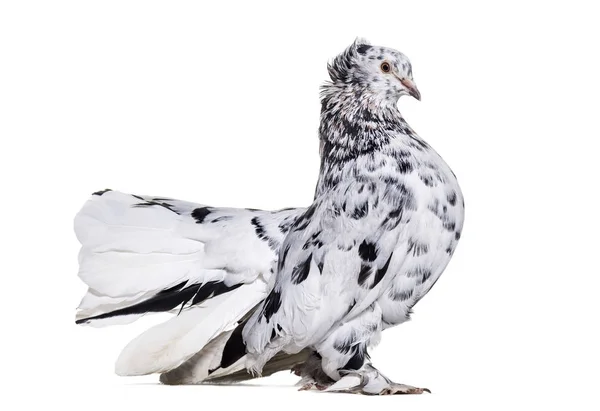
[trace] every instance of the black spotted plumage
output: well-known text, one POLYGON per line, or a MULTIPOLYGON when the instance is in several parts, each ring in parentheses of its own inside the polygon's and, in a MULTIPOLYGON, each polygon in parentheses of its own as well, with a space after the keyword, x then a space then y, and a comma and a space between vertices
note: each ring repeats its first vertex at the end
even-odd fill
POLYGON ((279 309, 281 305, 281 295, 280 291, 272 290, 268 296, 265 301, 261 314, 265 319, 268 323, 271 318, 279 309))
POLYGON ((387 272, 392 258, 392 255, 390 255, 386 262, 382 267, 377 270, 374 279, 373 283, 371 288, 375 287, 383 278, 387 272))
POLYGON ((397 169, 400 174, 407 174, 413 171, 413 167, 411 162, 403 159, 400 159, 396 165, 397 169))
POLYGON ((310 266, 312 259, 312 253, 306 259, 298 264, 293 268, 292 275, 292 284, 299 284, 306 280, 309 274, 310 270, 310 266))
POLYGON ((219 216, 221 217, 217 217, 211 220, 210 223, 220 223, 231 220, 234 218, 231 216, 219 216))
POLYGON ((351 215, 352 218, 356 219, 360 219, 366 216, 368 212, 368 201, 367 203, 366 201, 361 204, 356 206, 354 209, 353 213, 351 215))
POLYGON ((457 198, 456 193, 457 192, 453 191, 449 194, 448 193, 447 199, 448 203, 453 206, 456 205, 457 198))
POLYGON ((410 278, 415 278, 422 283, 426 281, 432 274, 432 272, 430 268, 422 266, 423 265, 418 265, 406 271, 406 276, 410 278))
POLYGON ((207 216, 211 213, 211 208, 209 207, 201 207, 194 209, 191 215, 195 219, 197 224, 202 224, 207 216))
POLYGON ((419 177, 423 183, 424 184, 429 187, 433 187, 435 185, 433 177, 429 174, 421 174, 423 175, 419 175, 419 177))
POLYGON ((290 249, 290 244, 287 244, 284 248, 283 252, 280 257, 278 264, 278 269, 281 270, 282 270, 285 265, 285 262, 290 249))
POLYGON ((162 202, 152 200, 146 201, 138 203, 133 205, 133 207, 147 207, 158 206, 166 209, 176 214, 179 214, 179 212, 173 208, 175 206, 164 201, 162 202))
POLYGON ((367 280, 370 276, 372 272, 373 268, 372 266, 368 264, 362 263, 361 266, 358 278, 358 284, 362 286, 363 285, 364 285, 367 280))
POLYGON ((92 194, 92 195, 101 196, 107 192, 113 191, 110 189, 105 189, 103 190, 97 191, 92 194))
POLYGON ((291 226, 295 223, 296 219, 296 216, 291 216, 293 217, 288 217, 283 220, 278 226, 282 234, 286 235, 289 231, 291 226))
MULTIPOLYGON (((246 346, 242 336, 243 329, 246 323, 242 322, 243 323, 238 324, 229 338, 226 343, 224 347, 221 360, 218 368, 226 368, 232 365, 236 362, 246 354, 246 346)), ((212 369, 208 372, 211 373, 215 371, 215 369, 212 369)))
POLYGON ((368 354, 366 353, 366 349, 362 347, 357 347, 353 350, 353 354, 350 358, 342 368, 345 370, 356 370, 360 369, 368 358, 368 354))
POLYGON ((391 290, 390 288, 389 294, 390 298, 395 301, 405 301, 410 299, 413 295, 414 290, 412 289, 397 291, 392 288, 391 290))
POLYGON ((429 246, 428 244, 412 238, 408 240, 408 246, 407 253, 417 257, 426 254, 429 250, 429 246))
MULTIPOLYGON (((125 210, 104 214, 112 218, 119 215, 148 216, 150 229, 128 243, 126 229, 118 239, 126 246, 107 247, 102 257, 128 258, 130 250, 149 257, 147 280, 154 290, 146 300, 135 299, 147 291, 128 284, 126 296, 116 294, 118 310, 111 310, 115 315, 160 311, 183 312, 176 322, 138 344, 131 353, 151 352, 145 369, 168 370, 165 381, 180 383, 226 378, 249 378, 246 370, 227 370, 235 363, 246 366, 252 375, 289 365, 307 381, 330 385, 342 379, 346 390, 369 394, 380 394, 402 389, 372 366, 366 347, 378 341, 384 329, 403 323, 410 317, 412 307, 433 287, 452 256, 460 238, 464 216, 464 199, 454 175, 445 162, 406 122, 395 103, 404 94, 420 99, 408 58, 394 49, 375 47, 359 39, 328 64, 329 82, 322 86, 319 137, 320 170, 313 198, 309 207, 268 211, 201 206, 158 196, 126 196, 125 210), (159 343, 163 332, 173 332, 177 344, 159 343), (174 238, 173 244, 152 240, 163 231, 174 238), (155 284, 171 275, 174 280, 166 280, 156 292, 155 284), (211 344, 206 351, 198 340, 211 344), (131 298, 130 307, 118 306, 131 298), (189 352, 176 352, 183 347, 189 352)), ((119 197, 118 193, 97 192, 91 203, 95 206, 119 197)), ((105 295, 88 298, 106 301, 105 295)), ((120 227, 133 227, 126 220, 120 227)), ((143 362, 130 361, 136 367, 143 362)), ((118 283, 120 272, 113 276, 118 283)))
MULTIPOLYGON (((443 252, 450 242, 457 241, 455 234, 462 225, 461 209, 452 208, 460 200, 460 193, 450 170, 428 144, 420 138, 399 114, 394 105, 376 104, 369 97, 378 98, 377 102, 392 101, 405 94, 421 97, 412 80, 412 67, 400 52, 358 44, 336 57, 328 67, 331 81, 322 88, 321 121, 319 129, 321 162, 319 177, 313 203, 286 232, 285 247, 280 256, 279 272, 274 289, 281 293, 285 310, 276 310, 271 319, 275 325, 287 321, 293 340, 295 328, 302 332, 302 341, 310 341, 311 332, 320 336, 314 343, 319 347, 328 331, 319 329, 323 318, 329 321, 333 311, 340 314, 332 320, 344 325, 333 341, 333 348, 340 356, 336 371, 342 374, 350 370, 366 370, 368 357, 363 343, 379 332, 382 323, 387 327, 406 321, 412 307, 435 283, 449 256, 443 252), (399 71, 404 77, 398 81, 377 71, 382 63, 399 71), (317 264, 320 275, 309 278, 312 261, 317 264), (306 301, 307 307, 294 305, 299 300, 306 301), (384 91, 376 96, 368 93, 380 89, 384 91), (364 298, 374 302, 366 309, 364 298), (446 195, 456 191, 456 200, 446 195), (387 299, 378 306, 377 299, 387 299), (321 312, 319 307, 327 307, 327 312, 321 312)), ((260 351, 268 339, 271 345, 285 340, 287 335, 276 332, 272 324, 261 321, 258 314, 247 327, 258 335, 263 328, 270 338, 252 338, 248 349, 260 351)), ((270 298, 261 309, 269 309, 274 305, 270 298)), ((381 375, 369 365, 370 373, 381 375)))
POLYGON ((320 248, 324 245, 323 241, 318 237, 321 233, 321 231, 316 231, 318 232, 313 233, 305 243, 302 248, 306 250, 312 247, 320 248))
POLYGON ((277 250, 279 247, 279 241, 272 237, 268 235, 264 226, 261 222, 259 217, 253 217, 251 220, 251 224, 254 226, 256 234, 258 238, 268 243, 269 247, 274 250, 277 250))
POLYGON ((306 229, 307 227, 310 223, 316 207, 312 206, 307 209, 305 213, 304 213, 293 223, 293 227, 294 231, 300 231, 306 229))
POLYGON ((377 253, 376 244, 369 242, 365 239, 360 245, 358 249, 358 252, 361 258, 366 261, 373 262, 377 257, 377 253))

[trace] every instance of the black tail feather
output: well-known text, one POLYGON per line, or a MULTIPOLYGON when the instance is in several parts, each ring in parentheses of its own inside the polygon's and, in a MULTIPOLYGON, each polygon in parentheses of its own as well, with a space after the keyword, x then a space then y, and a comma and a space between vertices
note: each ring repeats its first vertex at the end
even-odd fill
POLYGON ((242 333, 243 329, 247 322, 247 319, 237 325, 237 326, 224 346, 220 365, 215 369, 209 371, 209 375, 217 369, 220 368, 227 368, 236 362, 246 354, 246 345, 243 339, 242 333))
POLYGON ((105 319, 117 316, 162 312, 166 312, 172 310, 181 305, 182 309, 192 299, 191 306, 195 305, 215 296, 234 290, 242 285, 241 283, 230 286, 225 285, 223 282, 213 281, 207 282, 203 284, 193 284, 186 287, 187 280, 172 287, 161 291, 148 299, 128 307, 121 308, 113 311, 82 319, 76 320, 76 324, 83 324, 93 320, 105 319))

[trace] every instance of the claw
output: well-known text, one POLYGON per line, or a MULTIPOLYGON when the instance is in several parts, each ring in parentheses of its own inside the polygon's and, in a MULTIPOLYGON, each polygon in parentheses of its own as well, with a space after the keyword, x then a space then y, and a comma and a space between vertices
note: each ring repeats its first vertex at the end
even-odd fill
POLYGON ((300 391, 307 391, 312 389, 315 385, 314 383, 309 383, 302 386, 297 390, 300 391))
POLYGON ((307 391, 312 389, 315 388, 320 391, 323 391, 327 389, 328 387, 324 385, 319 384, 314 382, 310 382, 301 386, 298 390, 299 391, 307 391))
POLYGON ((424 392, 431 393, 431 391, 427 388, 421 388, 409 386, 401 384, 394 384, 389 388, 387 388, 381 391, 380 395, 400 395, 419 394, 423 394, 424 392))

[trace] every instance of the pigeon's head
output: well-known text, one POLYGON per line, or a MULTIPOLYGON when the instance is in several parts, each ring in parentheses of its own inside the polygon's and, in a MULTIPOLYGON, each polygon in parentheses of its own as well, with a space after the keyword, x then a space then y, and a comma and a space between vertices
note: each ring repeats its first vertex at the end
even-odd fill
POLYGON ((329 74, 334 85, 354 87, 358 93, 368 94, 383 100, 395 102, 403 95, 411 95, 419 101, 421 97, 413 79, 411 63, 405 55, 394 49, 370 45, 365 39, 357 39, 354 43, 332 61, 328 66, 329 74))

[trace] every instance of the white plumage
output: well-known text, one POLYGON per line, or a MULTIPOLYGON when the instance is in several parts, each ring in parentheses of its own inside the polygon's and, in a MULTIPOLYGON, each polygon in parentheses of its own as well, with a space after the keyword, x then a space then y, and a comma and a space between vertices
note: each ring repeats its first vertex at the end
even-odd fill
POLYGON ((79 277, 90 287, 79 307, 77 323, 97 325, 123 323, 153 312, 173 312, 175 317, 143 333, 124 348, 115 367, 119 375, 162 373, 161 381, 168 384, 198 383, 205 381, 235 381, 290 368, 302 377, 303 387, 370 394, 423 393, 423 389, 392 382, 371 364, 367 350, 379 342, 383 330, 408 320, 413 306, 430 290, 445 269, 460 238, 464 217, 464 202, 456 177, 438 154, 410 128, 397 109, 397 99, 404 94, 421 99, 413 79, 411 63, 402 53, 358 40, 328 65, 331 82, 323 86, 321 121, 321 169, 313 202, 310 207, 270 211, 218 208, 164 198, 126 194, 107 190, 95 193, 75 219, 75 230, 82 245, 79 277))
MULTIPOLYGON (((221 334, 235 328, 241 318, 265 297, 267 292, 267 286, 263 279, 258 279, 254 282, 243 286, 233 292, 220 295, 187 310, 171 320, 153 327, 139 336, 128 344, 121 353, 116 364, 116 373, 120 375, 144 375, 154 373, 162 373, 176 368, 189 359, 202 348, 221 334)), ((201 371, 208 372, 208 367, 201 371)))
POLYGON ((182 364, 217 336, 234 328, 240 319, 265 298, 275 253, 266 242, 258 238, 251 220, 257 217, 272 223, 271 231, 280 230, 277 226, 298 211, 289 210, 273 213, 246 210, 209 208, 198 204, 169 200, 169 208, 158 205, 157 197, 132 195, 113 191, 104 191, 92 196, 75 218, 75 230, 82 247, 79 255, 80 267, 79 276, 89 287, 79 306, 77 320, 81 323, 97 326, 126 324, 149 312, 170 311, 179 315, 144 332, 125 347, 116 364, 116 372, 120 375, 141 375, 168 371, 182 364), (132 314, 132 309, 171 288, 182 284, 181 290, 196 285, 200 287, 212 283, 218 284, 228 291, 213 297, 220 289, 211 290, 199 303, 192 304, 194 293, 178 299, 179 304, 155 304, 132 314), (195 210, 200 210, 195 218, 191 215, 195 210))

